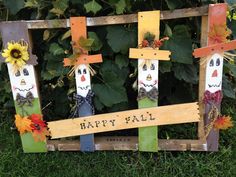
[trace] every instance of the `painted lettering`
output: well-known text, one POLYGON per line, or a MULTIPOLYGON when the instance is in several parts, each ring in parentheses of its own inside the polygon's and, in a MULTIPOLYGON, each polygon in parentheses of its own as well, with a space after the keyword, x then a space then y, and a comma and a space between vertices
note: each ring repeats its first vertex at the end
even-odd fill
POLYGON ((111 120, 110 121, 113 127, 114 125, 115 127, 115 119, 111 120))

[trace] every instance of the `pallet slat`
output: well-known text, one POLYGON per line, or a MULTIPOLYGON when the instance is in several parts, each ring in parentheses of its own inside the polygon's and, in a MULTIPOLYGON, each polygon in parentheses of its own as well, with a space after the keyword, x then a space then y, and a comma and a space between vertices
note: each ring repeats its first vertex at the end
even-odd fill
MULTIPOLYGON (((107 25, 122 24, 133 23, 137 23, 137 14, 131 14, 127 15, 119 15, 113 16, 93 17, 87 18, 87 26, 98 26, 107 25)), ((208 11, 208 6, 204 6, 200 7, 192 8, 179 9, 171 11, 162 11, 160 15, 160 19, 163 20, 175 19, 180 18, 186 18, 190 17, 203 16, 207 15, 208 11)), ((28 29, 37 29, 56 28, 66 28, 70 27, 70 24, 69 19, 61 19, 57 20, 33 20, 27 21, 28 29)))

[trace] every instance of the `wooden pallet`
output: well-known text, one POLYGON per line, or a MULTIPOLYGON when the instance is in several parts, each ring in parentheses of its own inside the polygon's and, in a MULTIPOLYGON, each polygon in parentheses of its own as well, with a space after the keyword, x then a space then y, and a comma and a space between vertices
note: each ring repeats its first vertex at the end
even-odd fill
MULTIPOLYGON (((205 108, 202 102, 204 92, 205 76, 206 75, 205 68, 200 65, 199 70, 200 75, 199 82, 199 103, 200 119, 197 124, 198 124, 198 139, 189 139, 185 140, 175 139, 158 139, 158 149, 166 151, 214 151, 218 149, 208 149, 207 142, 205 136, 204 125, 204 118, 205 108)), ((182 18, 199 17, 201 18, 201 46, 206 46, 208 38, 207 33, 209 29, 209 18, 208 14, 209 6, 204 6, 202 7, 182 9, 170 11, 162 11, 160 14, 160 20, 166 20, 182 18)), ((106 136, 102 137, 95 137, 95 150, 127 150, 138 151, 138 137, 122 136, 106 136)), ((138 18, 137 14, 131 14, 129 15, 108 16, 102 17, 93 17, 87 18, 87 26, 99 26, 108 25, 138 23, 138 18)), ((70 27, 70 23, 69 19, 63 19, 61 20, 36 20, 24 21, 21 23, 26 23, 29 31, 28 35, 30 39, 30 31, 35 29, 68 28, 70 27)), ((47 140, 46 147, 48 151, 80 151, 80 142, 77 140, 47 140)), ((9 22, 2 22, 1 25, 8 25, 16 23, 10 20, 9 22)), ((216 138, 214 143, 218 144, 218 138, 216 138)), ((3 40, 6 36, 2 36, 3 40)), ((26 150, 24 152, 32 152, 26 150)))

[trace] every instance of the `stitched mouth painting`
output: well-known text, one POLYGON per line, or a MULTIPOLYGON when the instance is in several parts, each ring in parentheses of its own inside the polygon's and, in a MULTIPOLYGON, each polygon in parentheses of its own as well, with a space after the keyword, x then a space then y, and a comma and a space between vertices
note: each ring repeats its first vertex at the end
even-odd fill
POLYGON ((206 86, 205 84, 206 89, 212 93, 217 92, 215 91, 221 90, 222 85, 222 81, 223 63, 223 55, 221 55, 217 53, 216 53, 210 57, 207 63, 206 76, 206 86))
POLYGON ((140 68, 138 76, 139 88, 144 88, 147 92, 151 90, 151 89, 155 87, 158 88, 158 60, 149 60, 139 59, 138 63, 140 68))
POLYGON ((32 65, 24 65, 21 69, 16 70, 15 72, 13 66, 10 64, 8 64, 8 68, 10 72, 9 72, 13 95, 14 99, 16 99, 17 94, 21 94, 20 95, 25 97, 29 91, 30 92, 32 93, 34 97, 38 97, 37 88, 36 89, 35 73, 34 69, 32 65))
POLYGON ((90 72, 87 65, 83 64, 79 65, 78 65, 75 70, 76 77, 77 93, 77 94, 82 96, 85 97, 86 97, 86 96, 88 92, 91 88, 90 81, 90 72))

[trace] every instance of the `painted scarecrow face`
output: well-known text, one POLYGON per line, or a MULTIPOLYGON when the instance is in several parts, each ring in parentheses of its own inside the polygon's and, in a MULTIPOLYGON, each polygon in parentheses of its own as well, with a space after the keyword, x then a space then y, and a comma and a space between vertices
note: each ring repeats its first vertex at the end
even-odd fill
POLYGON ((90 81, 90 75, 88 67, 84 64, 82 64, 78 66, 77 67, 75 71, 76 81, 77 90, 77 94, 82 96, 85 97, 86 97, 86 96, 88 92, 91 88, 90 81))
POLYGON ((138 61, 139 71, 138 75, 138 79, 139 85, 138 83, 139 88, 143 87, 146 91, 149 91, 154 87, 158 88, 158 60, 146 60, 146 63, 144 59, 139 59, 138 61))
POLYGON ((12 89, 14 100, 16 99, 16 96, 18 92, 20 95, 25 97, 26 95, 29 91, 32 92, 32 93, 34 97, 38 97, 38 92, 36 87, 35 74, 34 67, 31 65, 26 65, 21 68, 21 69, 14 72, 13 66, 12 65, 8 63, 7 65, 8 67, 10 79, 12 89))
POLYGON ((222 86, 222 81, 223 63, 223 55, 221 55, 217 53, 213 54, 207 64, 206 71, 206 78, 205 89, 213 93, 219 90, 221 90, 222 86))

